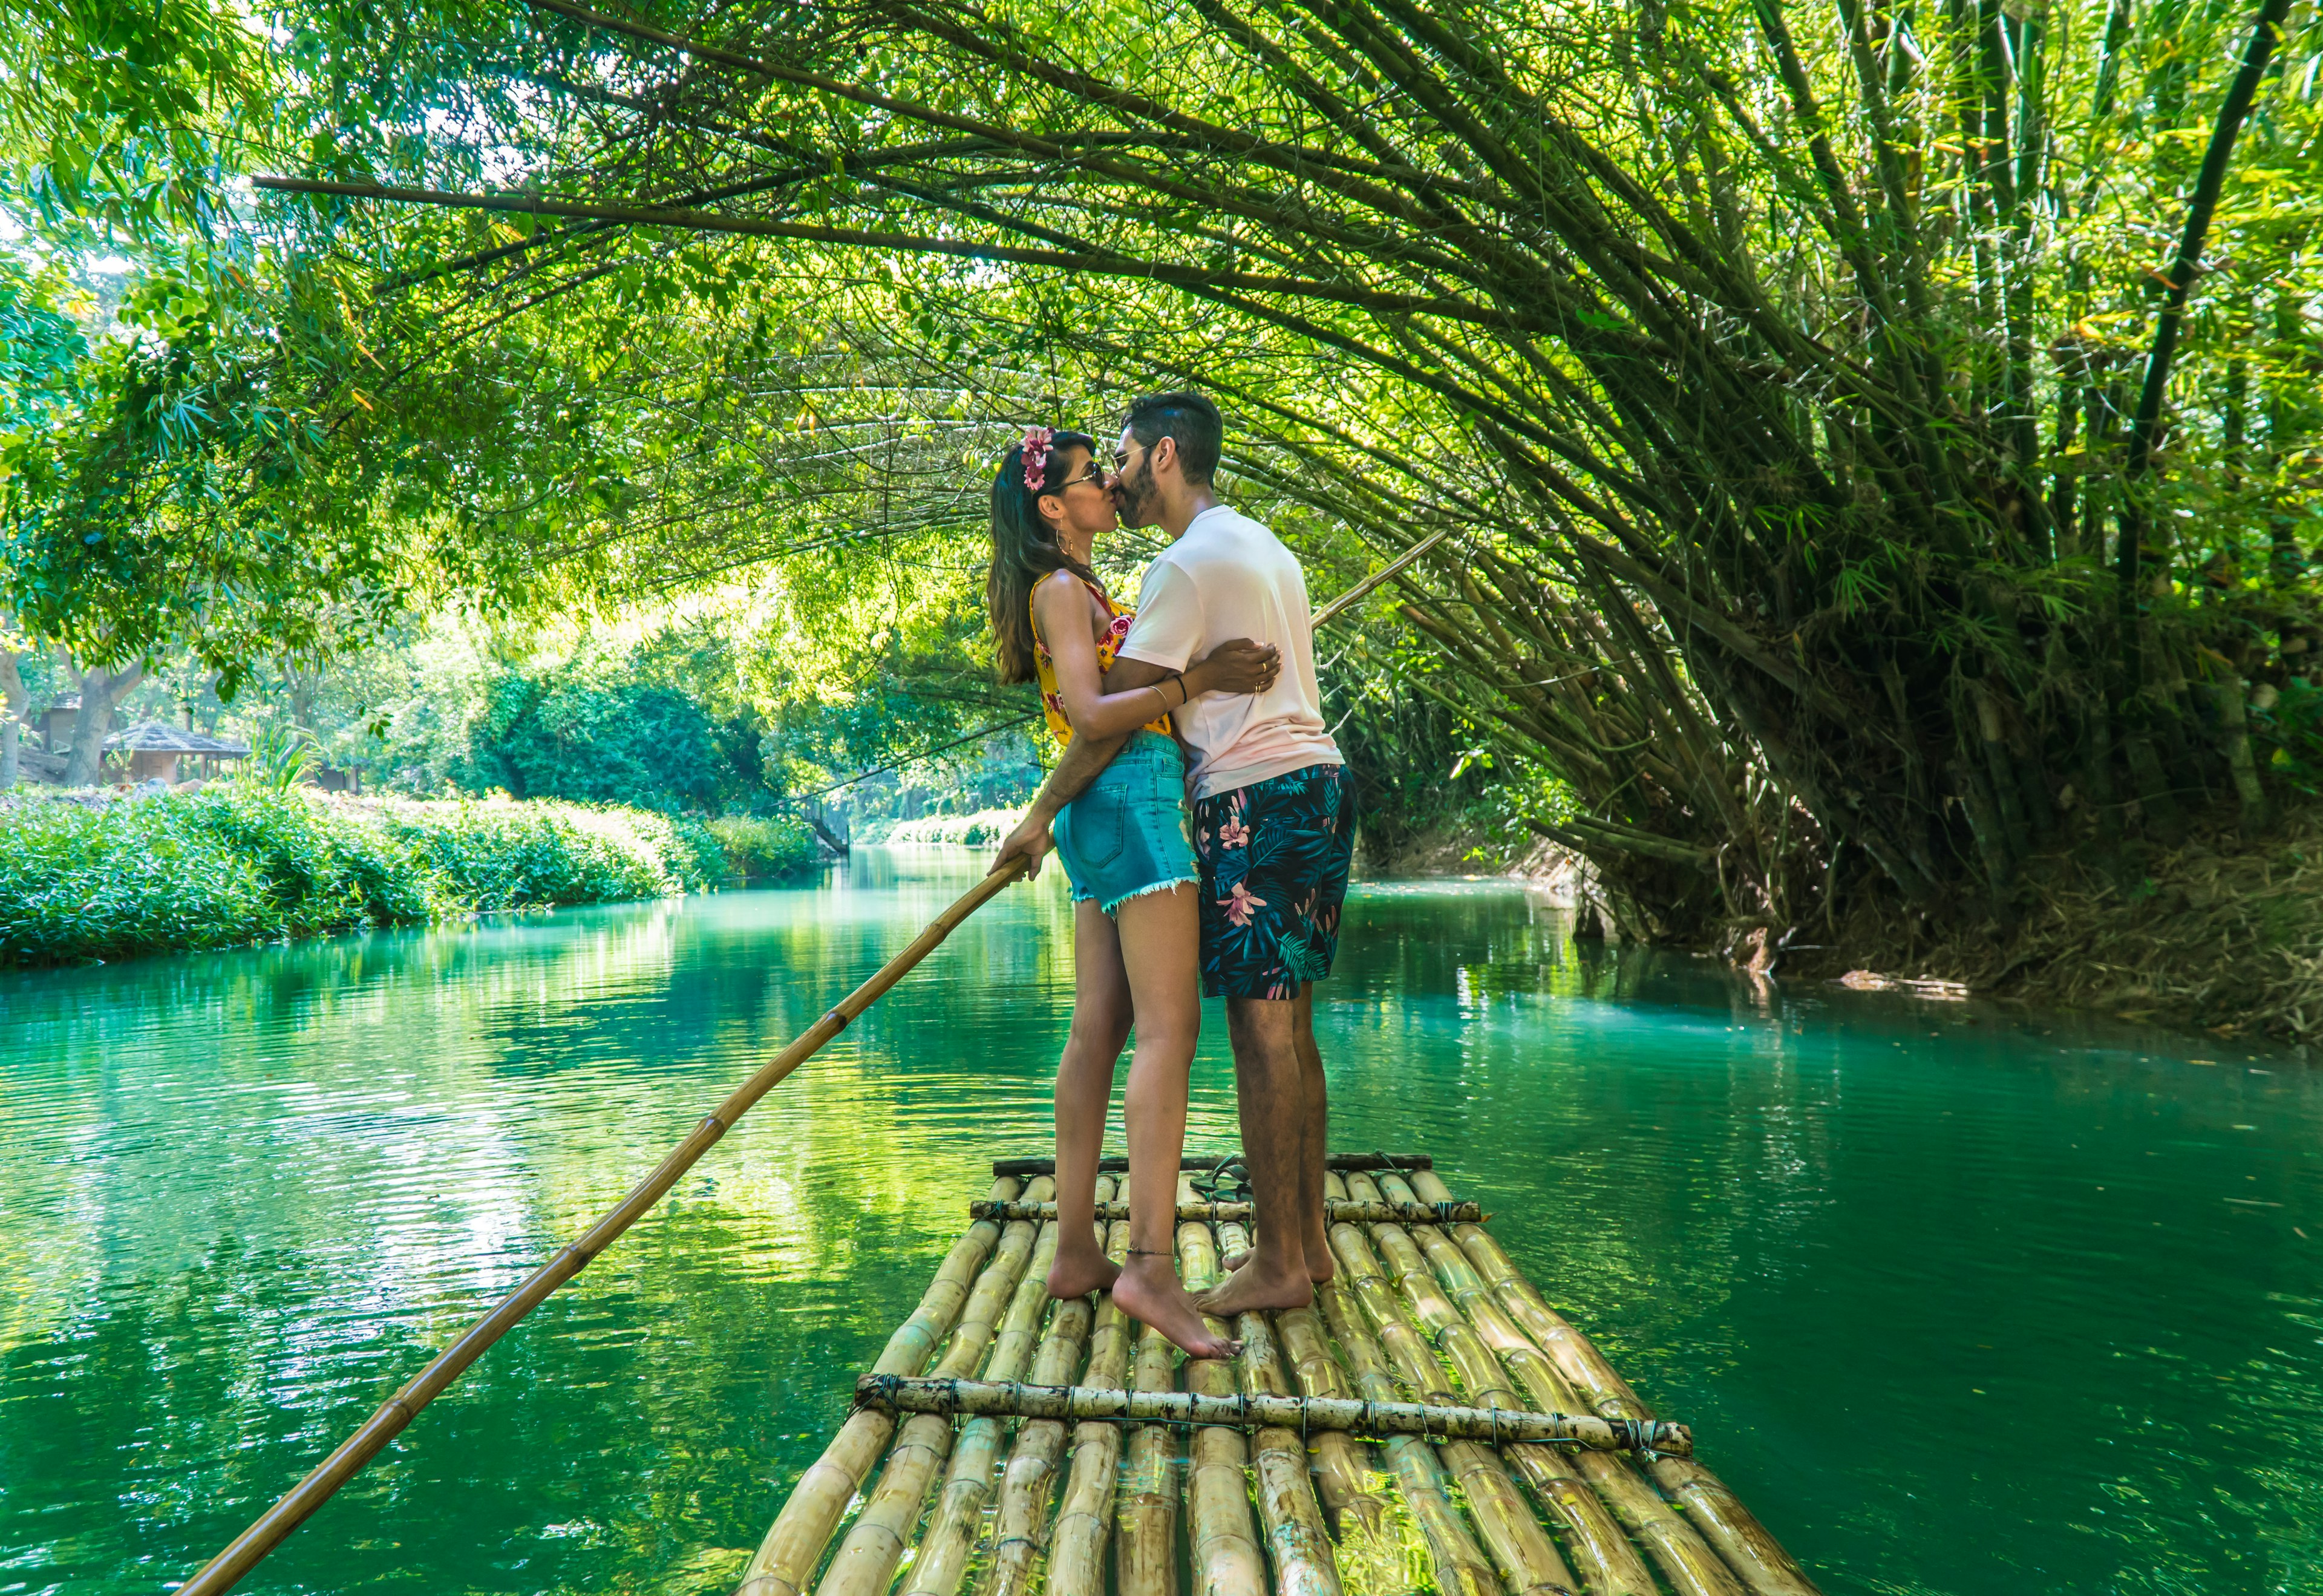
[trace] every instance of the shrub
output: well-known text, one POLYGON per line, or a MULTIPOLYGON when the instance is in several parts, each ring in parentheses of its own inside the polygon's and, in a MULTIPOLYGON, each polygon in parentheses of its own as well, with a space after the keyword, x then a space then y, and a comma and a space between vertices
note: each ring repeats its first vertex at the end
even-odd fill
POLYGON ((95 807, 69 802, 28 801, 0 813, 0 964, 114 959, 161 949, 217 948, 377 925, 418 923, 461 913, 670 895, 711 887, 726 874, 726 849, 702 823, 617 807, 505 801, 333 803, 249 782, 95 807))
POLYGON ((794 874, 815 864, 820 851, 813 832, 802 821, 791 816, 760 817, 730 816, 712 820, 705 828, 717 847, 722 850, 724 869, 730 875, 750 879, 794 874))

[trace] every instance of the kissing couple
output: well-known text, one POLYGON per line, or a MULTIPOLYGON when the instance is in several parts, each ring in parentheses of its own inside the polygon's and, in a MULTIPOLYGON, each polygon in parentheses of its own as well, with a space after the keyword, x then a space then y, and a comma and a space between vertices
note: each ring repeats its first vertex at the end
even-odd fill
POLYGON ((992 867, 1023 858, 1032 876, 1053 847, 1070 883, 1075 930, 1076 1005, 1055 1087, 1058 1249, 1046 1284, 1058 1298, 1109 1289, 1117 1306, 1196 1357, 1230 1356, 1235 1344, 1211 1335, 1201 1316, 1304 1307, 1334 1270, 1324 1220, 1327 1085, 1312 1028, 1312 983, 1329 975, 1351 862, 1356 808, 1341 756, 1321 716, 1306 582, 1298 561, 1267 527, 1220 500, 1214 483, 1224 441, 1219 408, 1201 393, 1180 390, 1136 399, 1106 461, 1090 434, 1036 427, 1006 453, 994 482, 987 601, 1004 680, 1038 683, 1046 721, 1062 757, 992 867), (1225 998, 1244 1148, 1258 1214, 1254 1249, 1198 1301, 1175 1272, 1176 1202, 1200 1010, 1199 995, 1225 998), (1131 1234, 1126 1264, 1111 1263, 1095 1237, 1095 1185, 1116 1066, 1134 1027, 1135 1044, 1125 1099, 1131 1234), (1093 571, 1096 544, 1123 525, 1161 528, 1171 542, 1146 568, 1135 611, 1117 605, 1093 571))

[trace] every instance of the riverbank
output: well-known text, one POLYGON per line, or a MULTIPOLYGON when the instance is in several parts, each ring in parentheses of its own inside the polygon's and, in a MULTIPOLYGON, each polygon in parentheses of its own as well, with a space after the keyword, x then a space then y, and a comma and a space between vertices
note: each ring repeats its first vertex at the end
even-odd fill
POLYGON ((2180 846, 2126 845, 2108 868, 2086 852, 2050 856, 2027 866, 2017 911, 1933 942, 1916 933, 1914 920, 1867 911, 1842 916, 1826 948, 1785 957, 1777 972, 1831 976, 1855 968, 1962 982, 1980 995, 2090 1011, 2126 1020, 2205 1029, 2223 1037, 2260 1036, 2310 1046, 2323 1045, 2323 812, 2310 806, 2286 816, 2272 832, 2247 840, 2229 823, 2199 827, 2180 846))
POLYGON ((547 801, 359 799, 231 783, 196 793, 122 798, 101 791, 60 798, 23 793, 0 797, 0 964, 32 965, 108 960, 163 950, 225 948, 379 926, 427 923, 491 911, 609 902, 704 891, 737 876, 773 876, 813 863, 817 848, 804 826, 785 819, 691 820, 627 808, 547 801))

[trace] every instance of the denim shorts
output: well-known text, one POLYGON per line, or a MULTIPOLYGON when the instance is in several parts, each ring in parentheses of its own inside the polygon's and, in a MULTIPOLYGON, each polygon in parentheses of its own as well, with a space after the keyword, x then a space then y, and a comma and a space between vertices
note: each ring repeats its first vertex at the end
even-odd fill
POLYGON ((1183 756, 1174 738, 1140 729, 1091 785, 1059 812, 1051 827, 1057 852, 1070 883, 1073 903, 1093 901, 1110 917, 1126 899, 1198 880, 1185 798, 1183 756))

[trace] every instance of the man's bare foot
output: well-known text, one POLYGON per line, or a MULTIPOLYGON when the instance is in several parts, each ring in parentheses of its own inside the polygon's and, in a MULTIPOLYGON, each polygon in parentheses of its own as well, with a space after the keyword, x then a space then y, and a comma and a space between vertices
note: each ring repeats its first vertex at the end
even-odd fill
POLYGON ((1154 1329, 1191 1356, 1208 1359, 1232 1358, 1240 1352, 1240 1343, 1211 1335, 1195 1302, 1167 1268, 1125 1270, 1113 1285, 1113 1300, 1125 1313, 1154 1329))
MULTIPOLYGON (((1335 1278, 1336 1270, 1336 1261, 1327 1244, 1318 1248, 1310 1243, 1306 1252, 1309 1279, 1314 1285, 1320 1286, 1335 1278)), ((1255 1254, 1245 1251, 1234 1253, 1225 1260, 1225 1267, 1230 1270, 1241 1270, 1255 1254)))
POLYGON ((1311 1305, 1314 1296, 1314 1284, 1303 1270, 1282 1275, 1263 1271, 1255 1261, 1229 1275, 1224 1281, 1195 1300, 1203 1312, 1229 1321, 1242 1312, 1296 1309, 1311 1305))
POLYGON ((1093 1246, 1068 1250, 1061 1246, 1046 1278, 1047 1291, 1052 1298, 1066 1300, 1084 1297, 1092 1292, 1113 1289, 1122 1269, 1093 1246))

